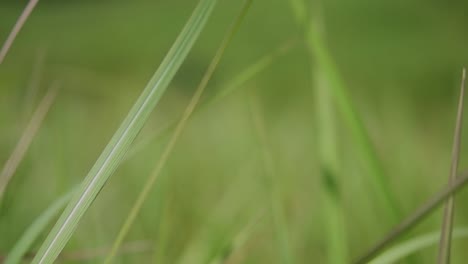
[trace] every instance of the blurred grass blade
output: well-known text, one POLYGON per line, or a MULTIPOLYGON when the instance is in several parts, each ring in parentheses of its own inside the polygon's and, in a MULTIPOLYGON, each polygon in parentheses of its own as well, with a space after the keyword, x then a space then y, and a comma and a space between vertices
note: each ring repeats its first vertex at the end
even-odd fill
POLYGON ((30 0, 20 16, 17 21, 9 35, 0 50, 0 65, 1 65, 16 37, 28 18, 35 7, 39 0, 30 0))
POLYGON ((178 139, 185 127, 194 110, 198 104, 203 93, 216 68, 222 57, 227 47, 238 30, 253 0, 246 0, 238 16, 235 20, 231 27, 227 32, 202 79, 177 125, 159 160, 150 176, 147 180, 122 227, 114 243, 111 251, 104 263, 111 263, 117 251, 134 222, 148 196, 153 188, 155 183, 166 163, 178 139))
POLYGON ((24 113, 24 117, 21 117, 27 120, 32 114, 34 109, 33 109, 37 96, 37 94, 41 85, 41 82, 43 78, 46 61, 46 48, 38 48, 36 53, 36 57, 34 61, 31 74, 30 79, 27 86, 23 104, 24 113))
POLYGON ((33 244, 37 239, 44 231, 58 213, 64 208, 66 204, 70 199, 72 195, 78 188, 74 187, 69 191, 54 202, 50 206, 29 226, 10 251, 4 263, 7 264, 19 264, 22 260, 26 254, 33 244))
MULTIPOLYGON (((383 253, 368 264, 385 264, 400 263, 400 261, 406 257, 419 251, 426 248, 437 245, 440 235, 440 231, 436 231, 428 234, 423 235, 413 238, 394 246, 383 253)), ((453 238, 468 238, 468 228, 455 228, 453 231, 453 238)))
POLYGON ((11 155, 2 169, 0 173, 0 201, 1 201, 8 184, 26 153, 34 137, 37 133, 54 100, 56 96, 58 91, 59 85, 58 83, 54 83, 43 98, 34 112, 28 124, 22 133, 21 137, 11 155))
POLYGON ((289 2, 297 24, 300 26, 304 26, 307 18, 307 7, 304 1, 302 0, 290 0, 289 2))
MULTIPOLYGON (((349 263, 347 250, 346 229, 344 219, 340 185, 341 166, 338 156, 339 149, 338 145, 339 139, 337 135, 335 109, 333 102, 333 96, 330 90, 329 81, 323 68, 316 62, 313 72, 316 82, 315 88, 317 121, 316 120, 318 150, 322 187, 322 192, 325 200, 324 207, 323 222, 325 226, 325 234, 327 242, 326 247, 328 263, 339 264, 349 263)), ((314 64, 314 50, 312 46, 308 45, 311 64, 314 64)), ((323 23, 318 23, 319 19, 316 19, 317 23, 309 23, 308 27, 317 27, 323 23)))
POLYGON ((270 205, 270 210, 272 217, 274 232, 278 250, 281 258, 280 263, 289 264, 294 262, 288 231, 286 220, 286 218, 282 204, 281 194, 279 190, 277 179, 278 179, 276 172, 275 163, 269 141, 263 117, 260 112, 258 102, 252 94, 249 98, 249 105, 256 138, 262 155, 264 179, 267 194, 270 205))
MULTIPOLYGON (((275 60, 289 51, 297 44, 297 40, 291 40, 284 43, 271 53, 263 57, 248 67, 222 87, 223 88, 211 97, 201 102, 199 107, 196 108, 194 114, 219 102, 242 87, 246 83, 272 65, 275 60)), ((143 139, 135 144, 129 151, 125 157, 125 160, 129 159, 135 155, 144 148, 147 147, 152 140, 159 140, 169 135, 170 132, 174 129, 176 122, 171 122, 158 133, 155 133, 143 139)))
MULTIPOLYGON (((438 258, 438 263, 443 264, 450 263, 450 257, 451 241, 452 229, 454 210, 454 201, 453 197, 449 197, 445 204, 443 221, 440 239, 438 258)), ((463 116, 464 97, 466 72, 463 68, 462 77, 459 101, 456 120, 456 125, 454 134, 454 138, 452 152, 452 161, 449 178, 449 183, 452 183, 455 179, 458 168, 459 157, 460 153, 461 139, 461 135, 463 116)))
MULTIPOLYGON (((325 226, 326 247, 328 263, 341 264, 348 263, 348 257, 346 236, 347 238, 340 192, 339 169, 341 167, 338 158, 338 139, 336 129, 336 122, 335 109, 332 95, 330 90, 328 77, 319 63, 314 58, 315 51, 313 46, 307 43, 308 52, 310 63, 314 66, 311 72, 315 82, 314 89, 315 95, 317 136, 316 140, 318 147, 318 151, 322 188, 322 193, 325 202, 324 207, 323 222, 325 226)), ((290 0, 290 4, 292 8, 296 21, 299 25, 306 28, 311 27, 319 27, 323 30, 325 27, 318 21, 323 22, 319 14, 321 13, 317 2, 313 11, 315 23, 307 23, 306 10, 306 4, 301 0, 290 0)))
MULTIPOLYGON (((72 262, 87 263, 91 260, 95 259, 100 258, 107 255, 110 250, 109 245, 104 247, 87 249, 82 249, 77 251, 71 252, 63 252, 58 258, 63 262, 68 263, 72 262)), ((122 245, 122 246, 118 253, 120 255, 138 254, 140 253, 151 252, 152 248, 152 241, 139 240, 141 241, 130 241, 122 245)))
POLYGON ((230 182, 228 186, 211 207, 210 211, 206 213, 204 217, 204 222, 184 247, 185 248, 174 263, 178 263, 182 264, 189 263, 193 264, 200 263, 211 263, 217 255, 223 254, 229 245, 230 239, 235 235, 235 231, 239 229, 239 222, 246 222, 243 212, 257 209, 259 207, 263 206, 263 202, 256 203, 257 199, 254 198, 258 192, 256 184, 252 184, 244 185, 246 178, 244 175, 251 175, 252 171, 257 163, 255 151, 251 150, 243 159, 244 161, 242 165, 236 168, 234 175, 229 176, 230 182), (237 195, 242 188, 242 196, 237 195))
MULTIPOLYGON (((390 219, 395 223, 401 218, 401 211, 395 198, 388 186, 387 179, 371 140, 359 115, 352 101, 352 98, 348 95, 346 87, 341 78, 328 50, 322 32, 319 30, 321 25, 316 25, 317 20, 313 16, 306 28, 306 40, 307 46, 318 66, 325 75, 329 83, 332 95, 340 113, 341 113, 350 129, 355 141, 355 145, 358 147, 361 158, 366 164, 369 171, 371 181, 375 188, 375 193, 380 196, 382 201, 386 203, 386 207, 390 209, 390 219)), ((298 6, 305 7, 304 3, 298 5, 298 0, 290 0, 290 3, 298 22, 302 21, 307 22, 297 10, 298 6)), ((315 15, 321 14, 315 11, 315 15)))
POLYGON ((429 200, 416 210, 408 217, 401 222, 382 239, 376 243, 364 254, 357 259, 354 263, 368 263, 383 250, 402 235, 413 227, 426 217, 430 213, 434 210, 449 197, 453 195, 467 183, 468 183, 468 170, 457 175, 453 184, 450 184, 438 193, 432 196, 429 200))
POLYGON ((255 227, 256 227, 260 220, 264 215, 265 211, 262 210, 254 216, 240 231, 234 234, 227 238, 226 245, 221 248, 214 254, 212 258, 205 262, 209 264, 214 264, 229 263, 237 251, 238 252, 244 246, 252 235, 255 227))
POLYGON ((390 190, 387 181, 387 177, 385 174, 370 138, 360 117, 355 108, 344 84, 339 75, 336 67, 333 62, 324 42, 323 38, 318 30, 311 26, 308 32, 308 43, 319 66, 327 76, 334 99, 341 113, 350 129, 355 141, 355 144, 358 148, 363 161, 366 162, 370 173, 370 178, 375 187, 375 193, 381 196, 382 200, 386 203, 385 207, 389 209, 392 222, 396 222, 400 219, 401 211, 396 201, 395 197, 390 190))
POLYGON ((169 51, 158 69, 151 79, 134 105, 86 177, 82 184, 80 189, 70 202, 47 238, 32 263, 52 263, 56 258, 71 237, 80 220, 100 191, 110 176, 119 165, 124 155, 143 126, 151 112, 158 102, 170 82, 188 54, 213 10, 216 0, 201 0, 175 42, 169 51))

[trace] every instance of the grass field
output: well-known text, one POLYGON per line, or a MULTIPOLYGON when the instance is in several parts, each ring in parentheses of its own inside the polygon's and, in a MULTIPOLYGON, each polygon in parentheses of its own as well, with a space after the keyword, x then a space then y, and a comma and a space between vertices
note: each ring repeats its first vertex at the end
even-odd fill
MULTIPOLYGON (((87 210, 57 260, 62 263, 160 263, 350 263, 363 254, 400 222, 447 185, 452 155, 452 147, 462 71, 468 60, 467 4, 463 1, 433 2, 419 0, 382 2, 366 0, 346 1, 254 0, 244 19, 237 19, 244 1, 218 1, 193 46, 164 93, 138 134, 115 171, 87 210), (222 42, 230 32, 234 34, 192 114, 186 109, 222 42), (119 233, 157 165, 160 169, 154 184, 111 260, 109 255, 119 233), (236 20, 240 24, 236 33, 228 30, 236 20), (178 124, 182 116, 188 117, 186 123, 178 124)), ((101 154, 178 37, 199 1, 140 1, 39 1, 0 67, 0 171, 11 156, 46 94, 57 87, 56 95, 25 152, 0 198, 0 262, 9 254, 27 229, 60 197, 77 189, 101 154)), ((436 231, 425 240, 429 246, 413 251, 409 258, 399 258, 395 263, 436 263, 443 211, 441 206, 414 228, 403 234, 393 245, 411 249, 407 242, 436 231)), ((456 195, 451 263, 463 263, 466 258, 468 212, 464 201, 468 193, 463 189, 456 195)), ((0 46, 6 38, 28 1, 5 1, 0 4, 0 46)), ((22 260, 29 263, 40 249, 70 198, 66 196, 47 219, 22 260)), ((467 132, 462 131, 459 172, 467 167, 467 132)))

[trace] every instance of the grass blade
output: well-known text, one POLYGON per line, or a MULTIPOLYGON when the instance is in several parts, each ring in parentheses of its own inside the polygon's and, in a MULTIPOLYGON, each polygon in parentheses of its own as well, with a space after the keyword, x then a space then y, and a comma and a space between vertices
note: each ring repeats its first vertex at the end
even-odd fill
POLYGON ((66 204, 70 199, 72 194, 79 188, 75 187, 62 196, 54 202, 32 223, 23 234, 10 251, 4 263, 7 264, 16 264, 21 263, 21 261, 25 256, 28 251, 36 240, 40 234, 42 234, 46 228, 51 222, 58 213, 64 208, 66 204))
MULTIPOLYGON (((332 93, 330 90, 328 77, 321 65, 315 61, 314 54, 316 51, 309 42, 307 46, 310 63, 314 65, 312 71, 312 75, 315 79, 314 91, 316 100, 315 102, 317 115, 316 118, 318 153, 323 195, 325 202, 324 207, 323 222, 325 226, 326 238, 327 242, 326 247, 328 262, 338 264, 343 263, 348 263, 348 256, 346 238, 347 237, 339 185, 340 165, 338 158, 338 149, 335 110, 332 93)), ((296 21, 299 25, 307 28, 312 27, 318 27, 322 25, 320 16, 314 15, 315 23, 307 23, 307 18, 305 12, 306 6, 303 0, 290 0, 290 4, 292 8, 296 21)), ((317 7, 314 14, 320 14, 317 7)), ((321 27, 321 32, 325 27, 321 27)))
MULTIPOLYGON (((317 137, 318 151, 323 190, 323 194, 325 202, 324 207, 324 221, 326 233, 327 247, 327 253, 328 263, 343 264, 349 262, 347 249, 346 234, 341 196, 339 175, 341 175, 339 168, 341 168, 337 152, 339 152, 336 125, 335 110, 333 104, 333 96, 331 93, 328 80, 320 65, 316 66, 314 71, 314 75, 317 81, 315 88, 317 110, 316 108, 317 118, 317 137)), ((313 47, 309 46, 310 57, 310 61, 313 62, 313 47)), ((318 23, 308 25, 310 27, 317 26, 318 23)))
POLYGON ((1 65, 5 58, 16 37, 28 18, 35 7, 39 0, 30 0, 20 16, 17 21, 2 47, 0 50, 0 65, 1 65))
MULTIPOLYGON (((347 91, 348 90, 342 79, 326 45, 322 32, 312 17, 309 23, 306 27, 305 35, 307 46, 318 66, 324 74, 330 86, 331 93, 339 111, 350 129, 351 133, 358 148, 362 161, 365 162, 370 175, 371 182, 374 186, 376 193, 386 205, 390 212, 390 218, 394 224, 401 218, 401 210, 396 199, 390 190, 387 183, 387 177, 379 160, 378 156, 362 120, 359 115, 353 102, 347 91)), ((304 3, 298 5, 298 0, 291 0, 290 3, 296 17, 297 22, 307 23, 307 19, 303 19, 304 15, 297 11, 298 6, 305 7, 304 3)))
MULTIPOLYGON (((83 263, 94 259, 101 258, 107 255, 111 248, 108 246, 103 247, 90 249, 86 249, 73 252, 63 252, 59 257, 59 259, 66 263, 73 261, 74 262, 78 262, 83 263)), ((150 241, 144 241, 130 241, 122 245, 121 250, 117 253, 120 255, 136 254, 141 253, 151 252, 153 243, 150 241)))
POLYGON ((468 170, 456 175, 457 176, 452 184, 450 184, 441 191, 433 196, 425 203, 420 207, 414 211, 411 215, 401 222, 393 229, 381 240, 374 244, 368 251, 353 262, 357 264, 369 262, 383 250, 397 239, 403 234, 412 228, 422 220, 430 213, 434 210, 449 197, 453 195, 465 185, 468 181, 468 170))
POLYGON ((24 115, 25 121, 32 114, 34 109, 32 108, 35 104, 35 100, 39 91, 40 85, 43 78, 46 61, 46 48, 38 48, 35 60, 33 64, 31 75, 26 89, 26 93, 24 99, 23 107, 24 111, 24 115))
POLYGON ((151 112, 158 102, 165 90, 191 49, 193 45, 207 21, 217 1, 215 0, 201 0, 175 42, 169 51, 158 69, 151 79, 134 105, 86 177, 82 184, 80 189, 70 202, 47 238, 32 263, 49 263, 53 262, 71 237, 80 220, 100 191, 110 176, 115 170, 120 163, 124 155, 148 118, 151 112))
MULTIPOLYGON (((451 240, 453 219, 454 209, 454 201, 453 197, 449 197, 449 198, 446 202, 444 210, 444 215, 440 239, 439 251, 438 256, 438 263, 443 264, 450 263, 450 258, 451 240)), ((463 115, 464 94, 465 88, 465 84, 466 72, 463 68, 462 76, 462 80, 461 84, 459 101, 456 122, 456 126, 454 134, 454 139, 452 153, 452 161, 449 178, 449 183, 452 183, 455 179, 458 168, 459 157, 460 153, 461 139, 461 135, 463 115)))
POLYGON ((37 133, 54 100, 57 94, 59 87, 58 83, 54 83, 51 87, 41 101, 36 109, 27 126, 24 130, 22 135, 11 155, 2 169, 0 173, 0 201, 1 201, 8 184, 26 153, 34 137, 37 133))
POLYGON ((380 196, 382 200, 391 213, 390 216, 392 222, 397 222, 400 218, 401 214, 401 210, 394 196, 390 190, 387 183, 387 178, 363 122, 358 113, 355 106, 353 105, 351 97, 348 95, 346 87, 339 75, 336 67, 327 49, 322 36, 314 27, 309 27, 308 36, 308 43, 318 64, 326 75, 330 85, 331 90, 338 108, 349 127, 352 135, 359 150, 360 155, 362 159, 367 165, 372 183, 375 189, 375 193, 380 196))
MULTIPOLYGON (((440 235, 440 231, 436 231, 434 232, 416 237, 409 240, 401 243, 389 249, 370 262, 370 264, 384 264, 399 263, 402 259, 423 249, 433 246, 437 245, 440 235)), ((453 238, 468 238, 468 228, 453 228, 453 238)))
POLYGON ((114 243, 111 251, 104 263, 111 263, 117 251, 134 222, 148 196, 167 161, 178 139, 185 127, 194 110, 198 104, 203 93, 216 68, 222 57, 227 47, 238 30, 253 0, 246 0, 238 16, 231 27, 228 31, 216 53, 196 90, 175 129, 169 141, 165 147, 161 156, 153 171, 145 184, 122 227, 114 243))
POLYGON ((233 259, 236 253, 242 249, 252 235, 254 229, 259 223, 260 219, 264 217, 264 210, 262 210, 254 216, 241 230, 235 234, 231 234, 228 238, 226 244, 216 253, 213 256, 207 263, 211 264, 215 264, 228 263, 233 259))

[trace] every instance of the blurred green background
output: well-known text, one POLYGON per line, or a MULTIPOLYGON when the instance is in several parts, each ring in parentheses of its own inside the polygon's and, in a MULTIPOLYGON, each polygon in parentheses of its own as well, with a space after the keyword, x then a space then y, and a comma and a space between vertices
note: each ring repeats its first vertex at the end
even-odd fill
MULTIPOLYGON (((290 48, 267 68, 226 97, 195 115, 179 141, 155 189, 126 240, 150 245, 143 251, 119 255, 121 263, 202 263, 206 257, 228 234, 237 232, 260 215, 247 242, 234 253, 230 263, 280 263, 269 205, 269 175, 265 175, 249 104, 253 101, 264 121, 274 167, 272 182, 279 188, 275 195, 284 212, 291 251, 296 263, 328 263, 325 204, 319 168, 315 88, 315 61, 309 57, 300 26, 296 25, 289 1, 257 0, 254 4, 208 86, 206 98, 221 90, 240 73, 263 57, 288 44, 290 48)), ((4 256, 25 229, 51 202, 82 180, 171 46, 196 4, 195 0, 175 0, 141 1, 40 1, 16 40, 0 69, 0 164, 7 160, 37 103, 54 81, 62 82, 62 89, 8 188, 0 209, 0 254, 4 256)), ((406 216, 447 184, 461 70, 468 58, 468 1, 381 1, 359 0, 326 0, 319 5, 327 47, 370 136, 388 178, 388 183, 406 216)), ((388 219, 388 211, 367 180, 370 176, 356 153, 357 148, 340 114, 335 112, 340 176, 337 181, 350 258, 355 258, 385 234, 395 223, 388 219)), ((144 183, 158 159, 165 140, 151 140, 141 151, 120 166, 86 215, 64 252, 73 253, 110 246, 144 183)), ((137 140, 139 142, 157 133, 169 123, 179 118, 228 27, 241 6, 240 1, 220 1, 200 38, 137 140)), ((27 1, 4 1, 0 2, 0 43, 5 39, 27 1)), ((410 237, 440 228, 443 210, 438 210, 405 237, 410 237)), ((468 215, 463 199, 468 199, 468 192, 462 191, 456 200, 455 226, 467 225, 468 215)), ((468 256, 466 240, 455 240, 453 250, 453 263, 463 263, 468 256)), ((418 253, 417 262, 432 263, 438 253, 435 246, 418 253)), ((101 263, 100 256, 84 260, 61 259, 68 263, 101 263)), ((466 168, 466 145, 463 141, 460 168, 466 168)), ((42 234, 33 251, 37 249, 46 234, 42 234)), ((310 1, 311 8, 318 5, 317 1, 310 1)))

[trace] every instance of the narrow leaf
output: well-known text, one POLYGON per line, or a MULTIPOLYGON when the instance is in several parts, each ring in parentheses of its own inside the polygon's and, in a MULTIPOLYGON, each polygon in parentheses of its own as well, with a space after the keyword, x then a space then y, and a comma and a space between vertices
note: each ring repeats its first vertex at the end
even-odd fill
MULTIPOLYGON (((451 239, 453 219, 454 209, 454 201, 453 197, 449 197, 449 198, 446 202, 444 210, 444 215, 440 239, 439 249, 438 262, 442 264, 450 263, 450 257, 451 239)), ((455 179, 458 168, 459 157, 460 153, 461 139, 461 135, 463 115, 464 98, 465 84, 466 72, 463 68, 462 78, 458 108, 456 121, 456 125, 454 135, 454 139, 452 151, 452 161, 449 178, 449 183, 452 183, 455 179)))
POLYGON ((453 195, 465 185, 468 181, 468 170, 458 174, 454 182, 446 187, 441 191, 433 196, 425 203, 420 207, 414 211, 411 215, 401 222, 393 229, 381 240, 376 243, 364 254, 357 259, 354 263, 367 263, 370 261, 388 246, 392 244, 398 238, 416 225, 433 211, 449 197, 453 195))
POLYGON ((66 204, 70 199, 72 195, 78 188, 73 188, 50 205, 33 223, 29 226, 10 251, 5 261, 5 264, 16 264, 20 263, 28 251, 36 240, 44 231, 60 211, 64 208, 66 204))
POLYGON ((39 0, 30 0, 20 16, 17 21, 2 47, 0 50, 0 65, 1 65, 8 52, 14 41, 19 32, 34 9, 39 0))
POLYGON ((11 155, 2 169, 0 173, 0 200, 1 200, 9 182, 14 174, 20 163, 23 159, 34 137, 37 133, 53 102, 56 96, 59 87, 59 83, 54 83, 43 98, 36 109, 27 126, 24 130, 16 146, 11 155))
MULTIPOLYGON (((389 249, 380 255, 368 264, 386 264, 399 263, 404 258, 419 251, 429 247, 437 245, 440 235, 440 231, 434 232, 416 237, 401 243, 389 249)), ((468 228, 455 228, 453 231, 453 239, 468 238, 468 228)))

